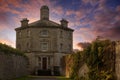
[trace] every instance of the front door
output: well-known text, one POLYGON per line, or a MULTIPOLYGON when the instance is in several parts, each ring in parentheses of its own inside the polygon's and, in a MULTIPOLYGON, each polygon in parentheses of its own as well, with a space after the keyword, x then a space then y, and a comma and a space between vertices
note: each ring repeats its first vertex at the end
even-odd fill
POLYGON ((42 64, 42 69, 45 70, 47 69, 47 58, 45 57, 43 57, 42 64))

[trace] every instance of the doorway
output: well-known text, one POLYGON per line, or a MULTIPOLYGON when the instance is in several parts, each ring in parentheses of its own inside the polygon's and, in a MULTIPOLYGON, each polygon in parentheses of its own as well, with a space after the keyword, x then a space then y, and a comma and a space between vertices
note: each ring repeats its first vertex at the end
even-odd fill
POLYGON ((48 58, 44 57, 42 59, 42 68, 43 70, 47 70, 47 59, 48 58))

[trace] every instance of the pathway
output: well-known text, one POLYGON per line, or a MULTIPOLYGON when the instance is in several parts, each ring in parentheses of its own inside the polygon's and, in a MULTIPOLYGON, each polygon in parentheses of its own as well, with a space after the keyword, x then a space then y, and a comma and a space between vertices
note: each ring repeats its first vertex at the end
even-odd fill
POLYGON ((30 80, 59 80, 55 78, 56 77, 48 76, 39 76, 41 77, 36 77, 30 80))

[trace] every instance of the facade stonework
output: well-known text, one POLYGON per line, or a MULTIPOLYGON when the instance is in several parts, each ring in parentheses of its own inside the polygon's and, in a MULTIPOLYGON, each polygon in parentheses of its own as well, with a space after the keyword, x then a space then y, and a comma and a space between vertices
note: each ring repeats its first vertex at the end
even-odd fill
POLYGON ((50 20, 49 19, 49 8, 46 6, 42 6, 40 10, 41 12, 41 19, 35 22, 28 24, 29 20, 26 19, 26 18, 21 21, 21 27, 15 29, 16 31, 16 48, 24 52, 28 56, 30 64, 30 72, 32 73, 39 74, 39 71, 44 70, 50 70, 51 74, 55 75, 55 71, 60 72, 61 72, 61 66, 60 64, 61 58, 67 54, 71 53, 73 50, 73 30, 69 28, 68 27, 68 21, 64 19, 60 20, 61 24, 59 24, 50 20))

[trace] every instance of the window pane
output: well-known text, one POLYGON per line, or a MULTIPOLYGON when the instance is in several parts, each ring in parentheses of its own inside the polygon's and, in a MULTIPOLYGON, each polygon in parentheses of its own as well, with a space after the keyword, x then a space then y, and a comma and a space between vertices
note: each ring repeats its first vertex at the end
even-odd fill
POLYGON ((41 43, 41 50, 44 51, 48 50, 48 43, 41 43))
POLYGON ((48 31, 46 30, 44 30, 40 32, 41 36, 48 36, 48 31))

